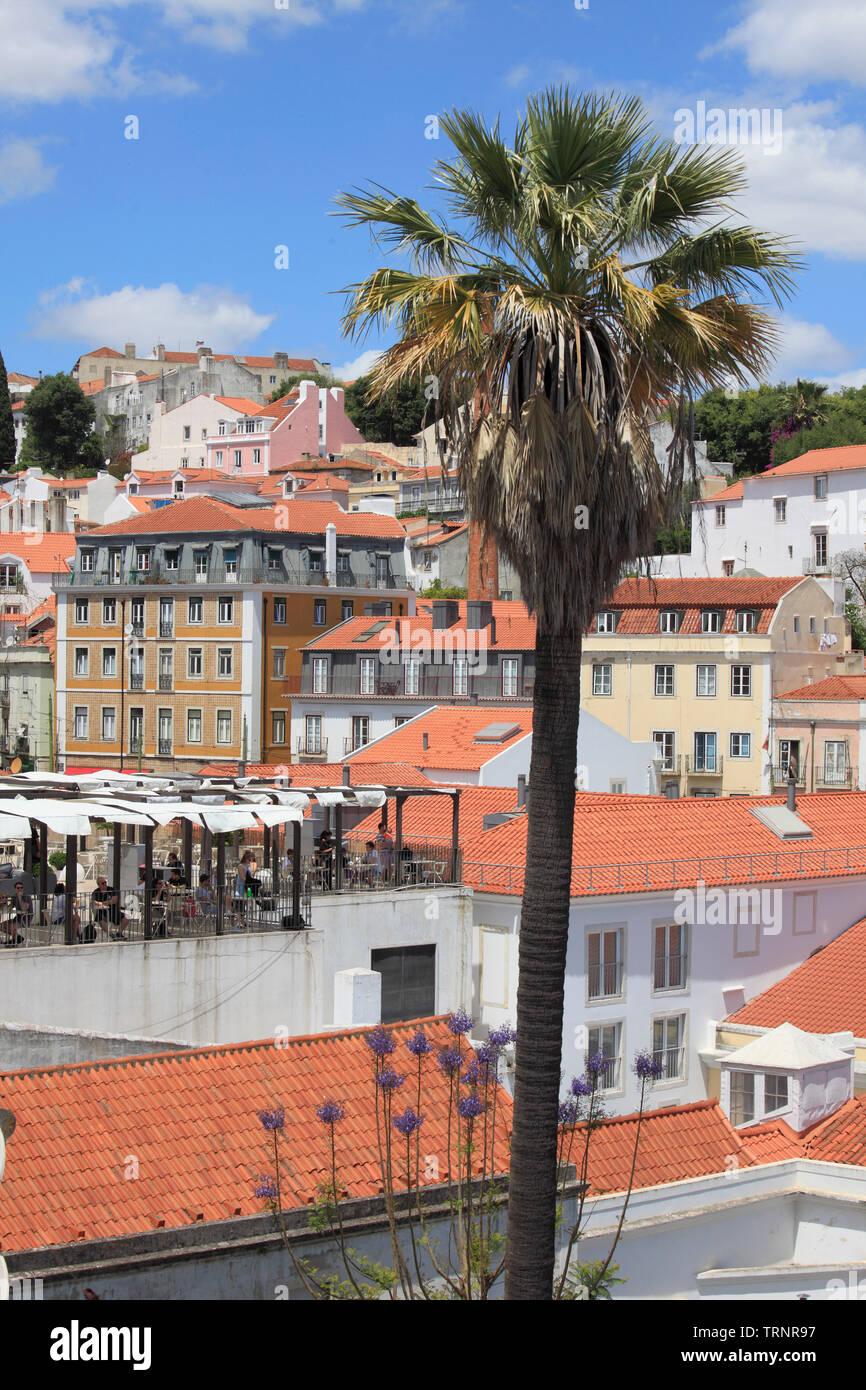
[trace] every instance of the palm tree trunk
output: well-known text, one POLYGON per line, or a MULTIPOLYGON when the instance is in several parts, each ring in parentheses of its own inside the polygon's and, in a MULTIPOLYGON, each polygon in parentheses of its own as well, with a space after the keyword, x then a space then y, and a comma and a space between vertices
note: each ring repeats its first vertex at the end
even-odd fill
POLYGON ((563 1004, 570 901, 577 733, 579 716, 581 633, 538 634, 536 641, 536 669, 533 709, 533 743, 530 770, 526 868, 520 927, 516 1060, 505 1288, 505 1299, 544 1300, 552 1299, 557 1195, 557 1135, 562 1053, 563 1004))

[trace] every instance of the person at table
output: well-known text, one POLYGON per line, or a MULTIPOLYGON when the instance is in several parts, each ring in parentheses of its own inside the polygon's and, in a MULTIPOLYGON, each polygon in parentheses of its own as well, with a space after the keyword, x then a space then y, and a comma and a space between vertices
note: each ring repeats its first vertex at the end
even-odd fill
POLYGON ((29 927, 32 921, 33 912, 32 899, 24 890, 24 886, 22 880, 16 880, 13 887, 13 895, 8 904, 8 919, 3 928, 6 938, 6 944, 11 946, 23 944, 25 940, 22 929, 29 927))
POLYGON ((379 822, 376 840, 376 847, 379 854, 382 872, 386 877, 390 876, 393 869, 394 857, 394 840, 387 827, 385 820, 379 822))
MULTIPOLYGON (((55 888, 50 921, 53 928, 65 924, 66 910, 66 884, 58 881, 55 888)), ((73 930, 77 933, 80 926, 80 916, 73 906, 72 923, 73 930)))
POLYGON ((172 851, 168 856, 166 866, 168 873, 170 882, 176 882, 181 886, 187 886, 187 879, 184 871, 184 867, 176 852, 172 851), (175 880, 175 874, 177 874, 177 880, 175 880))
POLYGON ((209 874, 205 873, 200 876, 199 886, 196 888, 194 896, 197 912, 205 916, 213 915, 216 910, 216 901, 209 874))
POLYGON ((328 887, 332 886, 335 857, 335 846, 330 831, 326 828, 320 832, 317 855, 319 864, 324 869, 328 887))
POLYGON ((97 887, 91 895, 91 910, 94 923, 101 930, 107 933, 112 941, 126 940, 125 929, 129 926, 128 921, 121 911, 118 896, 114 889, 108 887, 107 881, 103 876, 97 879, 97 887))
POLYGON ((381 859, 374 840, 368 840, 365 844, 365 851, 361 858, 362 876, 366 881, 371 882, 381 877, 381 859))

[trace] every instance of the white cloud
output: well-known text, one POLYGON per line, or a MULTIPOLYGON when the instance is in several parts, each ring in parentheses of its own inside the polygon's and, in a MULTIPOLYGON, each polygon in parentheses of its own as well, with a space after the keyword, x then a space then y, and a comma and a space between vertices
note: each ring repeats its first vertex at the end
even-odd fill
POLYGON ((274 321, 275 315, 258 314, 243 297, 228 288, 202 285, 186 292, 170 282, 152 288, 127 286, 104 295, 79 278, 40 294, 33 334, 37 338, 96 344, 133 341, 147 352, 158 340, 173 348, 176 344, 187 349, 199 338, 218 350, 232 350, 233 346, 256 338, 274 321))
POLYGON ((532 70, 526 63, 512 68, 505 74, 505 81, 506 85, 513 88, 525 86, 532 74, 532 70))
POLYGON ((708 56, 720 50, 742 51, 751 70, 771 73, 779 77, 807 79, 840 79, 862 84, 866 76, 866 8, 860 0, 756 0, 751 0, 749 12, 744 20, 701 56, 708 56))
POLYGON ((366 350, 355 359, 341 366, 332 367, 332 373, 339 381, 352 381, 367 373, 383 354, 381 350, 366 350))
POLYGON ((798 376, 811 377, 817 374, 821 380, 829 379, 828 374, 851 365, 853 353, 850 348, 839 340, 824 324, 804 321, 784 314, 780 319, 780 349, 770 374, 773 380, 794 380, 798 376))
POLYGON ((54 185, 57 168, 46 164, 43 157, 41 139, 11 138, 0 145, 0 203, 31 196, 47 190, 54 185))

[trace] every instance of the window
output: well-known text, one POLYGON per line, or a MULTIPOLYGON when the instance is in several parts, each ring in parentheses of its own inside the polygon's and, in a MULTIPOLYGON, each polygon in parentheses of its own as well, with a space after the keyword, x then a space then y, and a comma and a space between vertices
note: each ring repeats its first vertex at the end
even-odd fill
POLYGON ((271 740, 272 744, 279 745, 285 744, 286 740, 286 717, 285 712, 272 712, 272 719, 271 740))
POLYGON ((353 716, 352 721, 352 750, 362 747, 369 742, 369 716, 353 716))
POLYGON ((704 610, 701 614, 701 633, 717 633, 721 632, 722 622, 722 614, 716 610, 704 610))
POLYGON ((794 634, 798 634, 800 630, 800 621, 799 616, 795 615, 793 619, 793 628, 794 634))
POLYGON ((609 784, 610 792, 616 794, 625 794, 627 787, 626 781, 622 779, 611 779, 609 784))
POLYGON ((718 528, 724 528, 726 524, 726 508, 724 504, 718 504, 715 508, 715 526, 718 528))
POLYGON ((173 711, 169 708, 159 708, 158 713, 158 753, 167 754, 171 753, 173 745, 173 711))
POLYGON ((322 753, 321 728, 321 716, 306 716, 305 723, 305 751, 309 753, 322 753))
POLYGON ((778 1075, 766 1074, 764 1078, 764 1112, 767 1113, 788 1107, 788 1078, 784 1075, 778 1075))
POLYGON ((817 568, 825 568, 828 562, 827 537, 826 532, 817 532, 813 534, 814 556, 814 562, 817 568))
POLYGON ((598 664, 594 663, 592 667, 592 693, 596 696, 610 696, 612 692, 612 664, 598 664))
POLYGON ((656 926, 654 932, 653 988, 656 991, 685 988, 687 973, 686 934, 687 928, 684 924, 673 923, 656 926))
POLYGON ((394 716, 394 727, 397 728, 409 721, 410 716, 394 716))
POLYGON ((654 1059, 660 1063, 662 1068, 661 1080, 681 1079, 684 1074, 684 1053, 685 1015, 674 1015, 653 1020, 652 1031, 652 1047, 654 1059))
POLYGON ((743 732, 732 732, 730 735, 730 756, 733 758, 750 758, 751 754, 751 734, 743 732))
POLYGON ((730 1075, 730 1117, 732 1125, 737 1126, 753 1121, 755 1117, 754 1073, 731 1070, 730 1075))
POLYGON ((502 683, 502 694, 506 697, 518 697, 518 668, 519 664, 517 658, 504 658, 501 665, 502 683))
POLYGON ((215 461, 217 469, 222 469, 223 465, 224 450, 217 450, 215 453, 215 461))
POLYGON ((144 732, 144 710, 139 707, 132 707, 130 711, 130 735, 129 744, 131 753, 143 750, 144 732))
POLYGON ((318 573, 323 571, 324 552, 320 550, 310 550, 309 555, 309 571, 318 573))
POLYGON ((87 624, 89 620, 89 599, 76 598, 75 603, 75 623, 81 625, 87 624))
POLYGON ((110 552, 110 571, 112 582, 119 582, 122 574, 123 566, 123 552, 119 550, 114 550, 110 552))
POLYGON ((695 732, 694 737, 694 772, 701 772, 714 773, 718 770, 717 761, 717 740, 715 732, 695 732))
POLYGON ((468 660, 464 657, 455 657, 452 664, 452 693, 457 696, 464 696, 468 694, 468 660))
POLYGON ((732 577, 734 570, 734 560, 725 560, 722 562, 723 576, 728 577, 732 577))
POLYGON ((662 610, 659 615, 659 631, 663 633, 675 633, 680 630, 682 614, 675 610, 662 610))
POLYGON ((76 706, 74 710, 74 732, 76 740, 85 740, 88 736, 88 720, 89 716, 87 707, 81 706, 76 706))
POLYGON ((196 550, 193 554, 193 566, 196 577, 203 578, 207 577, 208 565, 208 552, 205 550, 196 550))
POLYGON ((273 620, 275 624, 285 625, 286 621, 286 600, 283 598, 275 598, 273 605, 273 620))
POLYGON ((350 563, 351 559, 350 552, 346 551, 338 551, 336 559, 336 568, 338 573, 350 573, 350 563))
POLYGON ((252 450, 252 461, 254 466, 257 466, 261 464, 261 449, 257 447, 252 450))
POLYGON ((773 499, 774 509, 774 522, 777 524, 782 524, 786 522, 787 502, 787 497, 778 497, 773 499))
POLYGON ((272 668, 272 674, 274 678, 283 678, 285 675, 285 649, 273 649, 272 658, 273 663, 272 668))
POLYGON ((354 602, 351 600, 343 600, 341 607, 341 621, 346 621, 354 616, 354 602))
POLYGON ((81 561, 80 568, 82 572, 92 572, 94 569, 94 557, 95 553, 93 549, 81 550, 80 557, 81 561))
POLYGON ((814 616, 811 616, 809 622, 810 620, 810 635, 814 635, 816 631, 816 620, 814 616))
POLYGON ((736 665, 731 666, 731 696, 750 697, 752 692, 751 679, 751 665, 736 665))
POLYGON ((620 1049, 622 1028, 620 1023, 589 1027, 587 1037, 588 1041, 587 1052, 588 1057, 600 1054, 606 1059, 607 1063, 599 1077, 599 1089, 603 1091, 619 1090, 621 1067, 620 1049))
POLYGON ((312 657, 312 693, 319 694, 327 693, 328 687, 328 659, 325 657, 312 657))
POLYGON ((200 597, 191 597, 188 601, 188 625, 201 625, 203 622, 203 599, 200 597))
POLYGON ((782 776, 786 778, 790 770, 796 778, 799 774, 800 752, 800 745, 799 740, 784 740, 779 741, 779 769, 782 776))
POLYGON ((282 561, 282 552, 279 548, 269 547, 267 551, 267 563, 269 571, 279 571, 282 561))
POLYGON ((736 614, 735 623, 736 631, 740 633, 754 633, 756 629, 756 613, 752 610, 738 610, 736 614))
POLYGON ((596 620, 596 633, 612 633, 616 631, 617 621, 617 614, 611 611, 605 611, 598 614, 596 620))
POLYGON ((102 712, 102 741, 114 741, 116 737, 116 712, 115 707, 103 707, 102 712))
POLYGON ((815 500, 823 500, 827 499, 828 483, 827 475, 816 475, 814 482, 814 496, 815 500))
POLYGON ((89 649, 86 647, 76 647, 74 661, 74 673, 76 677, 87 677, 89 673, 89 649))
POLYGON ((217 675, 221 678, 227 678, 233 675, 233 648, 217 648, 217 675))
POLYGON ((407 695, 418 695, 420 691, 420 659, 418 654, 407 654, 404 659, 404 690, 407 695))
POLYGON ((696 696, 701 697, 715 697, 717 692, 717 668, 715 664, 697 664, 696 669, 696 696))
POLYGON ((589 1000, 621 995, 622 990, 622 973, 623 955, 622 932, 619 928, 601 931, 589 932, 587 938, 587 996, 589 1000))
POLYGON ((430 1016, 436 1010, 436 948, 434 944, 383 948, 370 950, 370 969, 381 974, 381 1022, 387 1024, 430 1016))
POLYGON ((149 549, 137 548, 135 558, 135 568, 137 572, 148 572, 150 568, 151 553, 149 549))
POLYGON ((188 677, 194 678, 203 676, 203 648, 189 648, 187 655, 187 671, 188 677))
POLYGON ((225 573, 227 577, 237 576, 238 552, 234 547, 230 549, 224 549, 223 555, 224 561, 225 573))
POLYGON ((218 600, 218 623, 224 625, 231 624, 234 619, 234 599, 230 596, 220 596, 218 600))
POLYGON ((313 625, 326 625, 326 601, 317 599, 314 603, 313 625))
POLYGON ((116 648, 112 647, 102 649, 102 673, 104 677, 114 678, 117 674, 116 648))
POLYGON ((183 440, 189 440, 191 436, 191 428, 188 424, 183 427, 183 440))
POLYGON ((238 449, 233 451, 233 460, 235 469, 240 469, 242 465, 242 451, 238 449))
POLYGON ((824 769, 823 778, 825 785, 846 785, 848 778, 848 746, 846 741, 825 741, 824 750, 824 769))
POLYGON ((167 571, 177 571, 179 568, 179 551, 176 549, 165 551, 165 567, 167 571))
POLYGON ((671 772, 674 768, 675 742, 675 731, 662 731, 658 730, 653 732, 652 737, 657 750, 656 754, 662 761, 662 770, 671 772))
POLYGON ((187 729, 186 740, 188 744, 194 744, 202 742, 202 710, 198 708, 187 709, 187 729))
POLYGON ((116 621, 116 600, 112 599, 103 599, 103 625, 114 625, 116 621))
POLYGON ((375 675, 376 659, 372 657, 362 657, 360 660, 360 694, 373 694, 375 690, 375 675))
POLYGON ((216 740, 217 744, 230 744, 232 740, 232 711, 227 709, 218 709, 216 713, 216 740))
POLYGON ((656 665, 654 669, 655 673, 655 685, 654 687, 656 696, 673 696, 674 692, 674 665, 656 665))

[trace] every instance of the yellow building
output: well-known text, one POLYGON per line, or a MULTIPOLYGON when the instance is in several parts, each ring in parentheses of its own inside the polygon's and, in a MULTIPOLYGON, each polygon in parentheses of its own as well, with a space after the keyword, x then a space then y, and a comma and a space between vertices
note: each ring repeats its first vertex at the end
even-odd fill
POLYGON ((669 795, 759 794, 770 790, 772 759, 764 749, 774 696, 782 691, 830 675, 862 671, 863 655, 851 651, 850 625, 834 611, 833 600, 815 579, 742 578, 629 580, 619 585, 608 608, 600 612, 584 642, 581 695, 583 707, 630 740, 655 742, 661 762, 661 783, 669 795))

